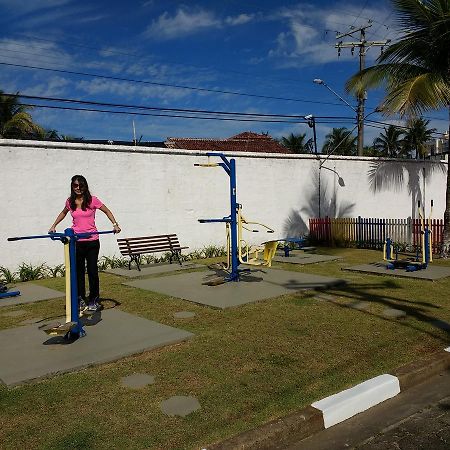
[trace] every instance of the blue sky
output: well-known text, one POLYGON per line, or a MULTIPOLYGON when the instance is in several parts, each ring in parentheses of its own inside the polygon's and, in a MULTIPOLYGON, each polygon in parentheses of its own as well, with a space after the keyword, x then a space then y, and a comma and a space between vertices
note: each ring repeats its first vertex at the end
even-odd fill
MULTIPOLYGON (((115 0, 34 0, 30 1, 0 0, 0 90, 28 95, 163 108, 266 114, 354 117, 354 111, 324 87, 313 83, 313 78, 320 78, 352 105, 356 102, 344 94, 344 83, 358 68, 357 49, 353 57, 349 49, 343 49, 339 58, 335 47, 337 31, 343 33, 373 21, 366 35, 367 40, 395 40, 398 35, 389 1, 346 1, 192 0, 181 2, 174 0, 133 0, 126 2, 115 0), (11 66, 7 64, 55 69, 60 72, 11 66), (96 77, 68 73, 63 71, 100 75, 96 77)), ((164 140, 168 137, 228 137, 244 131, 267 132, 276 138, 293 133, 312 133, 305 124, 293 123, 245 122, 112 114, 35 108, 32 113, 35 121, 62 134, 94 139, 129 140, 133 139, 133 119, 137 136, 145 140, 164 140)), ((443 133, 448 127, 448 113, 443 110, 427 113, 431 125, 443 133)), ((317 123, 319 149, 325 135, 335 126, 353 127, 355 122, 350 119, 345 123, 317 123)), ((381 102, 382 92, 369 92, 366 115, 381 102)), ((371 65, 380 52, 380 47, 371 47, 367 53, 366 65, 371 65)), ((365 142, 369 145, 380 130, 365 126, 365 142)), ((374 114, 370 117, 391 122, 374 114)))

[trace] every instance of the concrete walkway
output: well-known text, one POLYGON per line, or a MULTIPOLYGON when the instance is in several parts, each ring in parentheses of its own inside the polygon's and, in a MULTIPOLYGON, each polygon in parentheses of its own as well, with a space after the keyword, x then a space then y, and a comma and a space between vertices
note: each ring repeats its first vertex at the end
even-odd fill
POLYGON ((285 263, 297 264, 301 265, 312 264, 337 260, 342 259, 342 257, 318 254, 314 253, 308 253, 297 251, 291 251, 288 257, 284 256, 284 252, 277 252, 273 260, 273 261, 285 263))
POLYGON ((238 282, 229 282, 214 286, 205 285, 204 283, 218 276, 216 272, 194 272, 148 279, 137 280, 124 283, 125 285, 160 293, 170 296, 213 307, 223 309, 280 296, 304 289, 324 288, 344 284, 344 280, 328 277, 267 268, 253 269, 238 282))
POLYGON ((42 286, 30 283, 16 283, 18 284, 8 285, 9 291, 13 291, 20 290, 21 295, 14 297, 7 297, 0 300, 0 307, 5 306, 10 306, 29 303, 33 303, 39 301, 52 299, 56 298, 65 297, 65 293, 42 286))
POLYGON ((92 326, 85 326, 86 336, 70 343, 66 341, 61 337, 49 337, 35 324, 0 331, 0 380, 9 387, 26 382, 59 373, 77 370, 90 365, 114 361, 130 355, 172 344, 180 342, 193 337, 192 333, 155 322, 115 309, 101 311, 97 319, 92 321, 92 326))
POLYGON ((130 278, 134 278, 165 273, 169 273, 184 270, 204 268, 205 270, 206 266, 204 265, 191 263, 187 262, 181 266, 177 263, 169 264, 156 264, 145 266, 141 266, 141 271, 137 271, 134 264, 132 269, 130 270, 127 268, 118 268, 105 270, 104 272, 122 276, 130 278))
POLYGON ((381 262, 366 264, 344 268, 342 270, 383 275, 402 277, 429 280, 431 281, 445 278, 450 276, 450 267, 437 266, 432 264, 428 265, 427 269, 412 272, 408 272, 404 269, 398 269, 392 270, 386 268, 387 263, 384 261, 381 262))

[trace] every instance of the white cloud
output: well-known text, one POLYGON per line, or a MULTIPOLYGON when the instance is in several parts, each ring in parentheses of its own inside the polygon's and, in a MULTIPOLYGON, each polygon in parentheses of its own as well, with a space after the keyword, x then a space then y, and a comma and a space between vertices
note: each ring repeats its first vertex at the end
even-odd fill
MULTIPOLYGON (((334 45, 337 41, 332 30, 349 31, 351 27, 355 29, 368 23, 367 17, 373 18, 372 26, 367 31, 367 40, 382 40, 390 33, 390 39, 395 33, 395 27, 385 22, 390 16, 390 10, 382 4, 378 9, 365 8, 361 16, 361 6, 356 4, 339 4, 339 11, 323 7, 317 8, 312 5, 302 4, 301 7, 284 8, 270 16, 270 20, 280 20, 286 23, 286 30, 278 35, 275 47, 268 52, 268 56, 277 59, 279 64, 284 67, 291 66, 302 66, 310 64, 322 64, 337 60, 337 52, 334 45)), ((367 54, 368 62, 373 61, 379 54, 379 48, 373 47, 367 54)), ((353 58, 349 49, 342 49, 340 59, 347 60, 353 58)), ((355 32, 353 40, 359 40, 359 32, 355 32)), ((346 36, 343 40, 352 40, 352 36, 346 36)), ((355 58, 358 53, 356 48, 355 58)))
POLYGON ((213 12, 202 9, 197 9, 189 12, 184 6, 177 10, 175 14, 171 15, 166 11, 149 25, 144 33, 144 36, 164 40, 174 39, 198 33, 210 29, 219 29, 228 26, 239 26, 244 25, 253 21, 258 17, 258 14, 247 14, 243 13, 236 16, 228 16, 224 19, 216 16, 213 12))
POLYGON ((44 0, 22 1, 0 0, 0 6, 13 12, 17 14, 26 14, 35 11, 48 8, 58 7, 66 4, 71 2, 73 0, 44 0))
POLYGON ((215 17, 213 13, 204 10, 200 10, 193 12, 189 12, 184 9, 180 8, 173 17, 168 14, 170 13, 164 12, 155 22, 154 20, 144 33, 147 37, 159 39, 173 39, 184 36, 194 34, 198 32, 213 28, 221 28, 221 21, 215 17))
POLYGON ((2 39, 0 42, 0 47, 2 51, 2 61, 15 63, 16 64, 39 65, 39 64, 49 66, 53 64, 58 64, 60 67, 72 63, 72 58, 68 53, 62 50, 54 43, 32 40, 8 39, 2 39))
POLYGON ((233 16, 229 16, 225 19, 225 23, 228 25, 234 26, 241 25, 248 23, 254 20, 255 16, 254 14, 240 14, 240 15, 232 17, 233 16))

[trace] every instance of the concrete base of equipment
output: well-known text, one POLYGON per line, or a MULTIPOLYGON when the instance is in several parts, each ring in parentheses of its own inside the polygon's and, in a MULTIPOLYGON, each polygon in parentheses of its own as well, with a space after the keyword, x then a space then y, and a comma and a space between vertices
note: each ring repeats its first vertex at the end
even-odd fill
POLYGON ((387 269, 387 262, 383 261, 381 262, 366 264, 344 268, 341 270, 367 273, 378 274, 409 278, 429 280, 436 280, 448 277, 450 276, 450 267, 439 266, 435 265, 430 265, 425 269, 412 272, 408 272, 404 269, 387 269))
POLYGON ((20 295, 15 297, 9 297, 0 299, 0 306, 10 306, 29 303, 63 297, 65 296, 65 293, 51 289, 38 285, 30 283, 18 283, 13 285, 9 285, 10 291, 16 290, 20 291, 20 295))
POLYGON ((201 284, 217 277, 217 273, 194 272, 155 278, 131 281, 123 284, 130 286, 152 291, 183 299, 196 303, 222 309, 241 305, 287 294, 303 289, 324 288, 345 284, 344 280, 321 276, 267 268, 253 269, 248 273, 242 276, 240 282, 228 282, 213 286, 201 284))
POLYGON ((183 341, 192 337, 191 333, 126 313, 117 309, 111 309, 100 312, 96 320, 91 321, 92 326, 85 326, 86 336, 75 341, 66 341, 61 337, 48 337, 36 324, 0 331, 0 380, 9 387, 59 373, 73 371, 88 366, 117 360, 127 356, 183 341))
POLYGON ((298 264, 303 265, 307 264, 311 264, 342 259, 342 258, 337 256, 323 255, 312 253, 307 253, 299 251, 291 251, 288 257, 284 256, 284 252, 277 252, 274 258, 273 257, 273 261, 285 263, 298 264))
POLYGON ((189 263, 184 263, 181 267, 177 262, 172 264, 156 264, 145 266, 141 266, 141 271, 137 271, 134 264, 132 269, 130 271, 126 268, 118 268, 105 270, 104 272, 122 276, 126 277, 133 278, 164 273, 168 273, 177 271, 182 270, 204 268, 206 266, 197 264, 189 263))

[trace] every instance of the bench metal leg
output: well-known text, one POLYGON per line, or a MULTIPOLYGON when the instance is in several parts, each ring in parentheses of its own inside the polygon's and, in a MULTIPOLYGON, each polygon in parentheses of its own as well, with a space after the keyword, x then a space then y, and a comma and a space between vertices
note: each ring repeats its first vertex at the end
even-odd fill
POLYGON ((129 263, 128 266, 130 271, 131 269, 131 265, 133 261, 135 262, 137 267, 138 271, 141 271, 140 264, 141 259, 140 255, 132 255, 131 254, 129 263))
POLYGON ((179 262, 180 266, 182 266, 181 253, 181 251, 177 250, 176 250, 172 252, 174 257, 177 258, 178 262, 179 262))

